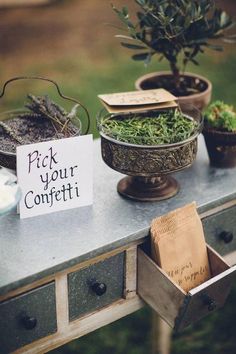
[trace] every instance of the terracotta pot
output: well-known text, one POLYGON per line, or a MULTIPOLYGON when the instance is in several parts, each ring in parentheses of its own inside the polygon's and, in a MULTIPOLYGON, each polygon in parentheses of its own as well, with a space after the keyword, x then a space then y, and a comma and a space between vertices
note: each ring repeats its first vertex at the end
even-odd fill
MULTIPOLYGON (((207 79, 201 76, 195 74, 189 73, 185 73, 183 76, 190 80, 194 80, 202 88, 202 92, 201 92, 187 96, 179 96, 178 99, 180 106, 183 104, 189 104, 193 105, 197 108, 202 111, 209 103, 211 99, 212 90, 212 86, 211 82, 207 79)), ((167 71, 162 71, 164 72, 151 73, 143 76, 138 79, 135 83, 135 88, 138 90, 143 90, 159 88, 160 86, 156 84, 160 78, 160 77, 164 77, 168 80, 168 77, 173 77, 171 73, 167 71)))
POLYGON ((208 153, 211 165, 215 167, 226 168, 231 168, 236 166, 236 133, 230 132, 224 132, 211 129, 204 127, 203 133, 205 140, 208 153))

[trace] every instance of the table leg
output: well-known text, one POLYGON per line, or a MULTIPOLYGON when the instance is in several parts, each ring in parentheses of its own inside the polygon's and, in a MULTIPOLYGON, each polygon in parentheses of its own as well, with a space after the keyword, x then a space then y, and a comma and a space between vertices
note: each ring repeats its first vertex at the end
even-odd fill
POLYGON ((171 337, 172 331, 171 327, 164 321, 153 311, 152 316, 152 354, 170 354, 171 341, 171 337))

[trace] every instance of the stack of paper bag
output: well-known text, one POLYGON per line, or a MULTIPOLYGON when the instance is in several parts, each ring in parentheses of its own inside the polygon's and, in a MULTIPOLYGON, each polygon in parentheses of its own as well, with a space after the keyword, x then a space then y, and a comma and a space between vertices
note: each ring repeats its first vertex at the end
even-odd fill
POLYGON ((192 203, 153 220, 151 227, 152 255, 154 260, 169 276, 176 283, 186 292, 204 282, 210 278, 210 270, 206 246, 202 224, 196 209, 196 204, 192 203))

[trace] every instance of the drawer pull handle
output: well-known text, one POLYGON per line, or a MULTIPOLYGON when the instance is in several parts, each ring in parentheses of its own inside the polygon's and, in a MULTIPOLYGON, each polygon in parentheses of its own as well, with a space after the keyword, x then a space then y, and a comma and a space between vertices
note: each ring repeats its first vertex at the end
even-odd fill
POLYGON ((202 297, 204 304, 208 306, 208 311, 210 311, 210 312, 216 309, 217 306, 215 300, 211 298, 208 294, 203 294, 202 297))
POLYGON ((35 317, 31 317, 27 315, 23 315, 21 318, 21 323, 24 327, 25 329, 30 330, 34 329, 37 325, 37 319, 35 317))
POLYGON ((101 296, 105 294, 107 289, 107 287, 105 283, 101 283, 97 281, 96 281, 92 283, 91 288, 94 293, 98 296, 101 296))
POLYGON ((208 310, 211 311, 215 310, 216 308, 216 304, 214 300, 211 300, 211 302, 209 302, 208 306, 208 310))
POLYGON ((231 232, 230 232, 225 231, 221 232, 219 236, 221 240, 223 240, 226 244, 231 242, 233 239, 233 233, 231 232))

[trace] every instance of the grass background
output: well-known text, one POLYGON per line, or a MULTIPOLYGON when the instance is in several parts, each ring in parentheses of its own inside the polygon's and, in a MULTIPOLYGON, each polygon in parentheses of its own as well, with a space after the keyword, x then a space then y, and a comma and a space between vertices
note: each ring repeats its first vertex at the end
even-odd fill
MULTIPOLYGON (((143 74, 159 70, 168 69, 167 65, 154 60, 147 69, 140 63, 131 62, 128 50, 120 48, 118 40, 114 38, 114 34, 121 33, 105 23, 119 24, 110 7, 110 0, 65 0, 48 7, 30 8, 0 9, 0 86, 10 77, 26 75, 35 75, 48 77, 56 80, 64 93, 79 100, 88 107, 92 121, 91 130, 95 138, 99 136, 96 127, 96 115, 101 108, 97 94, 133 90, 135 80, 143 74)), ((55 354, 141 354, 150 351, 151 311, 146 308, 138 312, 66 345, 51 352, 55 354)), ((173 336, 172 354, 236 354, 236 343, 235 339, 236 327, 236 286, 225 307, 181 333, 173 336)), ((209 78, 213 85, 213 99, 222 99, 236 106, 236 47, 227 45, 222 53, 208 51, 206 55, 199 57, 200 67, 190 65, 187 71, 193 71, 209 78)), ((63 105, 55 90, 44 83, 33 81, 12 84, 8 88, 4 98, 0 100, 0 112, 22 106, 26 99, 26 92, 42 94, 48 93, 52 99, 63 105)), ((228 9, 232 15, 236 14, 236 5, 234 0, 217 1, 228 9)), ((113 0, 118 7, 126 4, 133 10, 133 1, 113 0)))

